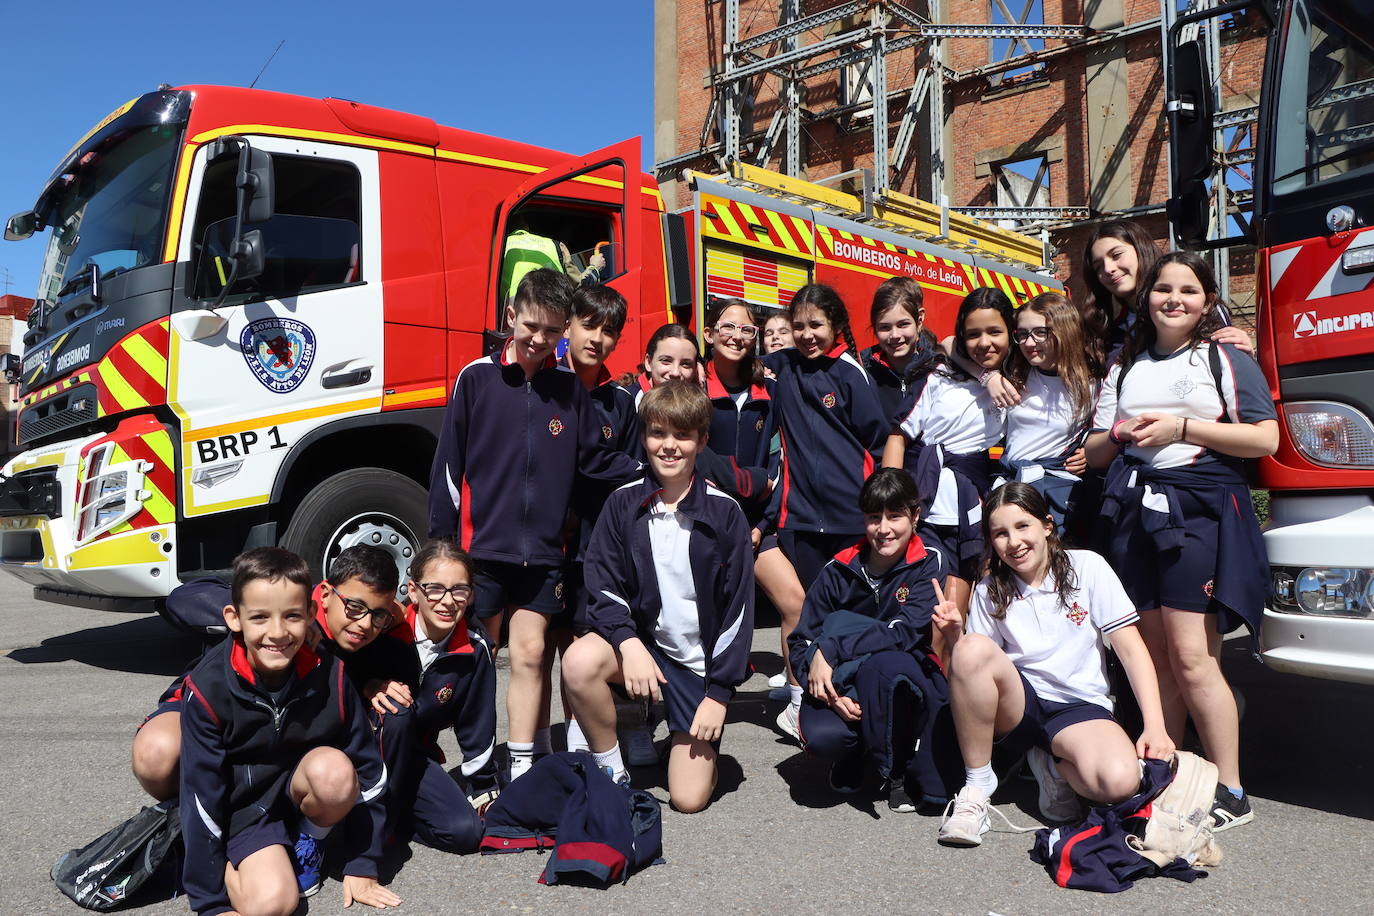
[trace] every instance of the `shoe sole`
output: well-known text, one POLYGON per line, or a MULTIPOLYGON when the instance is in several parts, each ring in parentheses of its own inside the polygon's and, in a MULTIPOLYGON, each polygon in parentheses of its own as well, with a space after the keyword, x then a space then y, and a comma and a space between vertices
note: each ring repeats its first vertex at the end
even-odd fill
POLYGON ((1240 816, 1233 816, 1229 814, 1224 815, 1221 824, 1213 824, 1212 831, 1213 834, 1221 833, 1229 829, 1247 824, 1254 820, 1254 812, 1252 810, 1240 816))
POLYGON ((308 889, 300 891, 300 898, 308 898, 319 892, 323 888, 323 883, 322 881, 308 889))
POLYGON ((916 813, 916 805, 909 803, 900 804, 895 806, 890 803, 888 805, 888 809, 895 813, 916 813))
POLYGON ((982 841, 981 835, 973 837, 961 835, 952 835, 940 834, 937 839, 940 845, 957 848, 970 848, 980 846, 982 841))

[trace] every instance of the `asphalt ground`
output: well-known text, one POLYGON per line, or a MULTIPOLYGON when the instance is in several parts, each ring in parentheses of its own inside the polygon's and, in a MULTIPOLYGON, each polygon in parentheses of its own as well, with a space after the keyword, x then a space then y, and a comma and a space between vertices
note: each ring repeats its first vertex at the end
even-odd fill
MULTIPOLYGON (((1257 814, 1255 823, 1220 835, 1225 860, 1205 879, 1190 884, 1152 878, 1119 895, 1060 890, 1028 856, 1030 836, 992 832, 978 850, 947 849, 936 844, 937 817, 891 813, 878 797, 839 798, 826 789, 826 769, 780 737, 771 724, 779 707, 766 701, 766 676, 779 670, 776 627, 755 634, 755 675, 732 704, 725 733, 718 798, 700 815, 664 811, 664 863, 606 891, 538 885, 543 859, 537 854, 453 857, 415 846, 389 885, 405 900, 401 912, 431 914, 480 912, 637 913, 673 912, 787 914, 868 911, 966 914, 1113 913, 1374 913, 1374 766, 1374 689, 1277 674, 1248 657, 1243 639, 1227 641, 1225 667, 1243 702, 1243 774, 1257 814)), ((36 602, 17 580, 0 576, 0 823, 0 914, 72 914, 79 912, 48 879, 52 862, 133 814, 146 801, 128 768, 133 729, 197 647, 153 615, 113 614, 36 602)), ((1019 825, 1034 824, 1035 784, 1014 779, 997 796, 998 808, 1019 825)), ((342 911, 340 886, 332 880, 299 911, 319 914, 342 911)), ((634 782, 667 799, 660 773, 640 770, 634 782)), ((139 914, 186 913, 184 900, 147 905, 139 914)))

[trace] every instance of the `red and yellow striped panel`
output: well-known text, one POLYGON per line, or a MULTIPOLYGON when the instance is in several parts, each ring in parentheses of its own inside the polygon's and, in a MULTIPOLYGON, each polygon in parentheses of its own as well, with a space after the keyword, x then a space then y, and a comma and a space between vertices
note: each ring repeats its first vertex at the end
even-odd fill
POLYGON ((706 247, 706 298, 739 298, 758 305, 781 308, 787 306, 795 292, 810 281, 809 272, 804 265, 766 256, 758 256, 735 250, 706 247))
POLYGON ((740 243, 795 257, 810 258, 814 256, 814 248, 811 223, 805 219, 777 212, 761 206, 753 206, 703 193, 700 198, 701 218, 701 231, 703 235, 740 243))
POLYGON ((21 406, 26 409, 79 384, 94 381, 97 391, 97 416, 104 417, 166 403, 167 364, 169 320, 165 318, 140 328, 114 344, 95 366, 89 366, 26 397, 21 406))
POLYGON ((1041 293, 1057 289, 1047 284, 1024 280, 1018 277, 979 267, 976 272, 976 285, 982 287, 992 287, 1003 290, 1017 307, 1041 293))
POLYGON ((99 536, 95 540, 137 529, 169 524, 176 521, 175 497, 176 485, 173 447, 170 435, 158 420, 149 413, 123 421, 114 432, 84 447, 81 473, 84 477, 86 457, 93 449, 106 444, 113 444, 110 465, 138 460, 152 466, 145 474, 141 489, 148 494, 139 512, 131 518, 99 536))

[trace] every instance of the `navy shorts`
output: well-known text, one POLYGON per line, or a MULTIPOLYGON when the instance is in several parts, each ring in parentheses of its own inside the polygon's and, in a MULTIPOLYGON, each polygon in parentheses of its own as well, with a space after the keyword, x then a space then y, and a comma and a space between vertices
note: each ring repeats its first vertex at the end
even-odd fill
POLYGON ((974 585, 981 577, 981 556, 960 562, 959 557, 959 527, 951 525, 936 525, 920 522, 916 532, 924 545, 938 549, 944 558, 947 575, 953 575, 974 585))
POLYGON ((136 730, 141 730, 141 728, 153 719, 163 714, 171 712, 182 713, 182 702, 179 697, 175 699, 160 701, 153 711, 146 716, 139 725, 136 730))
POLYGON ((1212 599, 1220 527, 1210 508, 1199 501, 1196 495, 1182 488, 1175 488, 1179 510, 1184 518, 1183 545, 1161 552, 1136 517, 1121 520, 1128 527, 1112 538, 1109 559, 1113 568, 1117 572, 1128 595, 1140 611, 1166 607, 1195 612, 1217 612, 1212 599))
POLYGON ((761 556, 767 551, 780 548, 778 535, 775 531, 762 536, 758 547, 755 552, 756 556, 761 556))
POLYGON ((778 532, 779 545, 792 565, 803 588, 809 590, 822 570, 837 553, 852 545, 863 538, 862 534, 837 534, 783 529, 778 532))
POLYGON ((665 711, 666 723, 670 732, 689 734, 699 705, 706 696, 706 680, 664 654, 660 648, 650 640, 643 640, 645 645, 666 679, 667 683, 659 685, 665 711))
POLYGON ((225 851, 227 860, 237 870, 244 859, 256 852, 273 845, 281 845, 290 850, 294 845, 285 823, 281 820, 270 815, 267 815, 230 837, 226 844, 225 851))
POLYGON ((1098 704, 1086 701, 1060 702, 1045 700, 1039 697, 1025 675, 1020 675, 1025 695, 1025 710, 1021 720, 1011 731, 996 739, 996 745, 1015 751, 1023 751, 1033 747, 1039 747, 1048 752, 1055 736, 1066 728, 1082 722, 1100 719, 1115 721, 1111 712, 1098 704))
POLYGON ((563 572, 561 566, 524 566, 519 564, 488 560, 476 560, 473 581, 474 590, 473 605, 476 616, 483 620, 505 612, 509 608, 524 608, 552 617, 564 610, 563 572))

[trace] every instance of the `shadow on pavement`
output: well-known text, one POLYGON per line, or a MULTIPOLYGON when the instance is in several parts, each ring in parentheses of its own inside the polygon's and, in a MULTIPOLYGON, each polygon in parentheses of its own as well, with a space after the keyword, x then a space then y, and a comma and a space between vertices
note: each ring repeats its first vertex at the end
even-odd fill
POLYGON ((1374 774, 1374 734, 1368 726, 1374 719, 1374 687, 1286 674, 1267 668, 1249 655, 1248 639, 1233 639, 1223 643, 1223 668, 1242 705, 1240 762, 1245 790, 1262 800, 1268 799, 1348 816, 1374 820, 1374 795, 1368 789, 1374 774))
POLYGON ((202 643, 175 630, 159 617, 149 616, 108 626, 90 628, 43 640, 40 645, 12 650, 6 657, 22 664, 42 664, 72 661, 108 670, 144 674, 157 674, 172 677, 183 672, 188 663, 201 653, 202 643))

